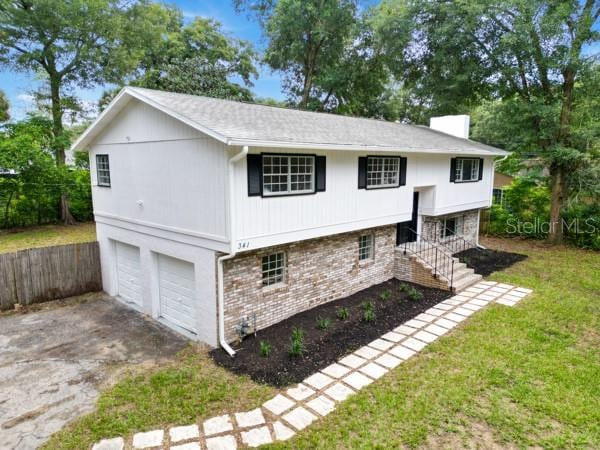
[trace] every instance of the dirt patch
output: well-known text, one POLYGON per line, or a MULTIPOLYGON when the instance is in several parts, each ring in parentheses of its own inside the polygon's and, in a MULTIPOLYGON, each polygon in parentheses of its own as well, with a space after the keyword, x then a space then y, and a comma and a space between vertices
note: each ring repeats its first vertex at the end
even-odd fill
POLYGON ((255 381, 281 387, 302 381, 306 377, 336 361, 340 358, 377 338, 443 300, 451 296, 449 292, 399 281, 394 278, 385 282, 368 288, 345 298, 330 302, 293 316, 279 323, 258 332, 257 336, 248 337, 238 344, 233 346, 237 353, 234 358, 229 357, 222 349, 215 349, 210 354, 216 363, 238 374, 247 375, 255 381), (302 329, 304 333, 303 351, 301 356, 290 356, 291 336, 294 328, 302 329), (268 342, 272 350, 268 357, 261 356, 261 341, 268 342), (410 289, 416 289, 423 297, 417 300, 409 298, 410 289), (366 320, 367 303, 372 304, 373 320, 366 320), (349 315, 343 319, 337 316, 344 307, 349 315), (323 322, 328 320, 330 324, 325 328, 323 322))
POLYGON ((473 248, 455 254, 454 256, 459 258, 460 261, 464 263, 469 267, 474 269, 475 273, 479 274, 485 277, 494 272, 506 269, 514 264, 527 258, 527 255, 502 251, 498 250, 473 248))

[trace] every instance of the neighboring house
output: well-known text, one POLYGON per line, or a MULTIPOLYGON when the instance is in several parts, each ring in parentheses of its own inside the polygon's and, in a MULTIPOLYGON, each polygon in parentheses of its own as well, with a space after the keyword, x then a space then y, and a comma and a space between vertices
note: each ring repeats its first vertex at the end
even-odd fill
MULTIPOLYGON (((72 147, 90 152, 93 203, 101 254, 103 282, 105 291, 192 338, 215 346, 219 341, 226 349, 243 324, 261 329, 301 311, 395 277, 427 283, 426 276, 447 288, 449 283, 434 280, 423 256, 420 267, 396 247, 406 241, 432 242, 455 235, 474 246, 478 239, 479 210, 490 206, 495 157, 506 152, 479 143, 423 127, 380 121, 301 111, 136 88, 125 88, 72 147)), ((466 137, 468 116, 454 116, 432 120, 432 124, 466 137)), ((478 278, 463 268, 462 286, 478 278)))
POLYGON ((492 195, 492 201, 494 204, 503 205, 504 201, 504 189, 512 184, 514 177, 509 175, 503 174, 495 170, 494 181, 492 195))

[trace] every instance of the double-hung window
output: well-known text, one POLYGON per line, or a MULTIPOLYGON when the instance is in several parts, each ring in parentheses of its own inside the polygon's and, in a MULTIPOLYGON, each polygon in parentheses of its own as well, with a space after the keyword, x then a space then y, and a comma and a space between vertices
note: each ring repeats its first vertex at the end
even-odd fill
POLYGON ((479 170, 480 162, 479 158, 456 158, 455 179, 456 182, 460 182, 477 181, 479 177, 479 170))
POLYGON ((373 259, 374 255, 374 238, 373 234, 369 233, 370 234, 364 234, 359 237, 359 244, 358 255, 359 261, 363 261, 373 259))
POLYGON ((400 183, 400 157, 367 157, 367 165, 366 188, 374 188, 397 187, 400 183))
POLYGON ((263 196, 269 196, 312 193, 315 192, 315 157, 310 155, 263 155, 262 160, 263 182, 263 196))
POLYGON ((262 280, 263 286, 270 286, 279 283, 283 283, 285 278, 286 260, 284 252, 278 252, 264 256, 262 257, 262 280))
POLYGON ((109 156, 106 154, 97 154, 96 157, 97 181, 98 186, 103 186, 110 187, 111 183, 110 177, 109 156))

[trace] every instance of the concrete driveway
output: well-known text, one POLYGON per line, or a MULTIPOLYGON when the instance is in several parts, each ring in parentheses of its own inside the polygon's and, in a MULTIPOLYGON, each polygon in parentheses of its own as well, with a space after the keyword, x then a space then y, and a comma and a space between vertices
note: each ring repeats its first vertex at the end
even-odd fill
POLYGON ((139 313, 123 306, 104 293, 85 296, 83 303, 71 299, 66 306, 52 306, 40 311, 0 317, 0 449, 30 450, 38 447, 67 423, 93 409, 101 387, 109 384, 115 378, 115 370, 130 367, 144 368, 173 359, 176 353, 190 342, 139 313))

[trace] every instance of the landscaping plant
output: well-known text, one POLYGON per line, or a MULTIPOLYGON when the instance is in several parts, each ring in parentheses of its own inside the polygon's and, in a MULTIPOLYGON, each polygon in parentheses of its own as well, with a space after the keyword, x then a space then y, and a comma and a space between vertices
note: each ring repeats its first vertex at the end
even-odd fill
POLYGON ((376 317, 374 309, 374 305, 372 301, 366 301, 361 304, 361 306, 364 312, 363 316, 363 320, 366 322, 372 322, 374 321, 376 317))
POLYGON ((339 320, 346 320, 349 316, 349 312, 348 308, 344 307, 340 307, 337 312, 337 316, 339 320))
POLYGON ((410 287, 407 283, 401 283, 399 287, 398 288, 399 292, 405 292, 409 291, 410 287))
POLYGON ((385 301, 391 298, 391 294, 392 294, 390 290, 389 289, 385 289, 379 296, 381 300, 385 301))
POLYGON ((265 358, 269 356, 272 350, 272 347, 269 341, 261 340, 260 343, 260 355, 265 358))
POLYGON ((408 298, 413 301, 417 301, 422 299, 423 298, 423 294, 419 291, 413 287, 414 288, 411 288, 408 294, 408 298))
POLYGON ((331 324, 331 320, 329 318, 323 317, 318 317, 317 320, 317 328, 321 330, 325 330, 329 328, 331 324))
POLYGON ((304 351, 304 331, 300 328, 295 327, 292 331, 290 347, 289 354, 290 356, 295 357, 301 356, 304 351))

